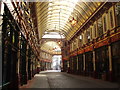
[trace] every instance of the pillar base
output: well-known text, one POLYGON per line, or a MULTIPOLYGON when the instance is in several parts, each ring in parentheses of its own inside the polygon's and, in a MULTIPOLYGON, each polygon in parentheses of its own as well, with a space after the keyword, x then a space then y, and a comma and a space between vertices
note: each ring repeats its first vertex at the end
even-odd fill
POLYGON ((20 82, 21 86, 25 84, 27 84, 28 78, 28 77, 27 73, 23 74, 20 74, 20 82))
POLYGON ((32 75, 31 70, 28 74, 28 80, 31 80, 32 79, 32 75))
POLYGON ((76 72, 77 76, 79 73, 79 71, 77 69, 76 72))
POLYGON ((86 75, 86 71, 84 69, 83 74, 85 77, 86 75))
POLYGON ((95 71, 93 71, 93 78, 95 78, 96 80, 97 76, 97 72, 95 71))
POLYGON ((113 82, 115 79, 113 76, 113 72, 111 71, 109 71, 109 81, 113 82))
POLYGON ((23 74, 23 80, 24 78, 23 83, 23 84, 27 84, 28 78, 27 74, 26 72, 24 76, 23 74))
POLYGON ((12 80, 9 85, 9 88, 15 88, 15 90, 18 90, 19 88, 19 74, 16 74, 16 75, 12 80))

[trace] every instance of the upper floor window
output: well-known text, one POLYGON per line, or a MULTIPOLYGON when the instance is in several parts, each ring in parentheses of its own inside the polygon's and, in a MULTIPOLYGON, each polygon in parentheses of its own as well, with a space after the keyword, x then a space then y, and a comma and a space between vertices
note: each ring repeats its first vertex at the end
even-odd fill
POLYGON ((78 38, 77 36, 76 41, 76 48, 78 48, 79 47, 78 38))
POLYGON ((104 16, 103 18, 104 28, 105 33, 107 30, 106 18, 106 16, 104 16))
POLYGON ((75 50, 77 46, 76 41, 75 39, 73 45, 74 43, 74 50, 75 50))
POLYGON ((74 49, 74 42, 72 42, 72 52, 74 49))
POLYGON ((67 42, 65 42, 64 45, 67 46, 67 42))
POLYGON ((103 29, 102 18, 99 18, 98 21, 98 36, 101 36, 103 33, 103 29))
POLYGON ((90 30, 88 29, 86 33, 87 39, 87 43, 90 42, 90 30))
POLYGON ((90 30, 90 39, 91 41, 93 36, 92 33, 92 28, 88 29, 90 30))
POLYGON ((120 26, 120 2, 116 4, 115 9, 116 18, 117 26, 120 26))
POLYGON ((7 25, 7 28, 5 32, 7 35, 6 35, 2 35, 6 37, 7 36, 7 40, 11 41, 12 31, 10 25, 7 25))
POLYGON ((80 43, 82 40, 82 35, 80 35, 79 37, 80 43))
POLYGON ((70 43, 70 53, 72 50, 71 44, 70 43))
POLYGON ((112 9, 109 14, 110 14, 110 23, 112 29, 114 25, 113 22, 113 16, 112 9))
POLYGON ((83 37, 81 34, 79 37, 79 46, 81 47, 83 43, 82 41, 83 37))
POLYGON ((94 24, 94 37, 98 36, 97 35, 96 30, 96 24, 94 24))

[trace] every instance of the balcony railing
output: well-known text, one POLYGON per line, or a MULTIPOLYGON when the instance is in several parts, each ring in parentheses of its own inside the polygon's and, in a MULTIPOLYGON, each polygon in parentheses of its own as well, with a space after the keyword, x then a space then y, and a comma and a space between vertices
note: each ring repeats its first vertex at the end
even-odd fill
MULTIPOLYGON (((96 43, 97 42, 98 42, 104 39, 109 37, 114 34, 120 32, 120 26, 116 27, 112 29, 107 31, 107 32, 100 36, 94 39, 91 39, 93 40, 88 43, 84 44, 80 47, 78 48, 79 50, 86 47, 96 43)), ((74 52, 78 49, 74 49, 76 50, 69 52, 72 53, 74 52)))

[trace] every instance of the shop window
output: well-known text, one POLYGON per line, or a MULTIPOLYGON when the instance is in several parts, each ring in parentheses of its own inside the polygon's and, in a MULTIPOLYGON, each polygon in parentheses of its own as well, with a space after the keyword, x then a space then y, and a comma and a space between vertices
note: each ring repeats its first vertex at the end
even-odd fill
POLYGON ((120 46, 119 48, 120 42, 117 42, 113 44, 112 47, 112 56, 115 57, 117 56, 118 58, 120 55, 120 46))
POLYGON ((115 8, 115 12, 116 16, 117 26, 120 26, 120 2, 116 4, 115 8))
POLYGON ((104 29, 105 33, 107 29, 106 26, 107 26, 106 21, 106 17, 104 16, 103 21, 104 25, 104 29))
POLYGON ((103 29, 102 18, 101 18, 99 19, 98 20, 98 36, 101 36, 103 33, 103 29))
POLYGON ((92 58, 93 60, 92 52, 89 52, 85 53, 85 60, 86 64, 85 62, 86 66, 86 74, 90 76, 92 75, 93 69, 93 65, 92 58))
POLYGON ((102 76, 108 73, 109 69, 109 61, 108 57, 109 59, 108 54, 108 48, 106 47, 102 47, 97 49, 96 50, 96 70, 98 73, 98 78, 104 78, 102 76))
MULTIPOLYGON (((2 30, 2 58, 3 64, 2 62, 3 66, 2 64, 3 69, 2 67, 3 71, 3 78, 2 82, 4 87, 4 84, 6 88, 11 82, 11 80, 17 79, 15 77, 16 74, 15 73, 16 69, 15 66, 16 68, 15 64, 17 61, 17 54, 18 50, 16 46, 14 45, 12 45, 13 39, 13 38, 15 39, 16 37, 20 37, 18 36, 15 37, 14 34, 15 34, 15 30, 19 30, 17 29, 18 27, 13 28, 15 25, 16 27, 16 22, 14 22, 13 18, 9 10, 5 4, 4 10, 3 21, 2 28, 1 32, 2 30)), ((15 40, 14 43, 17 43, 18 44, 15 40)), ((14 84, 13 85, 14 87, 14 84)))
POLYGON ((110 14, 110 23, 112 29, 114 24, 113 23, 113 18, 112 9, 109 14, 110 14))

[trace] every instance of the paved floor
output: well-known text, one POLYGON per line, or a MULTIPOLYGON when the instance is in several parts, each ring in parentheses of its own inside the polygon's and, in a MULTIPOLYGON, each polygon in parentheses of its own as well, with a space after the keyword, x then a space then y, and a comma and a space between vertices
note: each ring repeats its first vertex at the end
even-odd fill
POLYGON ((35 78, 28 84, 30 85, 26 85, 26 88, 117 88, 120 86, 116 83, 113 83, 101 80, 95 79, 88 77, 81 76, 68 74, 63 72, 57 71, 42 71, 44 72, 40 72, 40 74, 35 75, 35 78))

